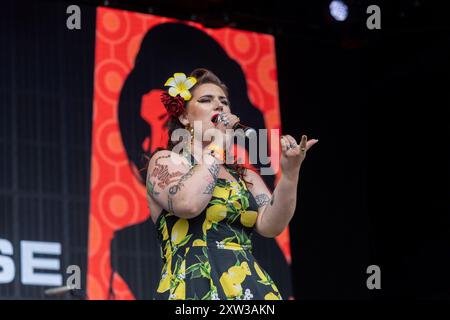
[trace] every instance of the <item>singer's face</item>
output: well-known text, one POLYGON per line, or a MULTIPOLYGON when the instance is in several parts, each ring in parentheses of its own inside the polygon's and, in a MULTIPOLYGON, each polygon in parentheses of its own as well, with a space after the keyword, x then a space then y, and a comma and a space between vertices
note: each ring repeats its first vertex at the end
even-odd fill
POLYGON ((209 83, 198 85, 192 93, 192 97, 187 106, 187 117, 192 126, 195 121, 202 121, 202 131, 215 127, 211 120, 213 116, 221 112, 230 113, 230 105, 227 97, 223 90, 217 85, 209 83))

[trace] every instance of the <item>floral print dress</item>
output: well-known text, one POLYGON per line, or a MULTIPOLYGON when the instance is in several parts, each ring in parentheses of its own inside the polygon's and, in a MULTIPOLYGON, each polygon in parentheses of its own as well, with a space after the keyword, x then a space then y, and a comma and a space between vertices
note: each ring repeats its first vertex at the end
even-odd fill
POLYGON ((191 219, 180 218, 169 212, 163 210, 156 222, 156 226, 161 246, 161 255, 163 262, 161 277, 154 299, 185 300, 278 300, 282 298, 276 286, 270 277, 257 262, 252 253, 251 235, 254 229, 258 214, 256 201, 247 188, 245 184, 233 170, 227 169, 238 181, 233 181, 226 179, 218 178, 210 201, 204 211, 199 215, 191 219))

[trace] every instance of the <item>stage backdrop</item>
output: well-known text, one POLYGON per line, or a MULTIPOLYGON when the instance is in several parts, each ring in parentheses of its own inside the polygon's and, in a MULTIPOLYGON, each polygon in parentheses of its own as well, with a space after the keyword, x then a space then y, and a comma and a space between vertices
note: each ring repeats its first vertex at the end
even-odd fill
MULTIPOLYGON (((229 87, 232 110, 240 116, 242 122, 257 128, 280 128, 276 63, 274 40, 272 36, 227 28, 209 29, 195 23, 178 21, 156 16, 98 7, 96 27, 91 176, 90 197, 88 274, 87 281, 88 294, 91 299, 117 299, 152 298, 161 270, 158 243, 146 199, 144 162, 141 157, 159 147, 165 147, 168 138, 166 125, 167 115, 159 99, 165 80, 175 72, 183 72, 187 74, 197 67, 208 68, 218 75, 229 87)), ((289 233, 286 229, 276 240, 254 236, 255 254, 280 283, 281 290, 287 298, 291 295, 289 269, 287 265, 290 261, 289 233), (277 259, 277 250, 282 252, 282 259, 277 259)), ((275 181, 273 177, 266 177, 266 182, 272 189, 275 181)))

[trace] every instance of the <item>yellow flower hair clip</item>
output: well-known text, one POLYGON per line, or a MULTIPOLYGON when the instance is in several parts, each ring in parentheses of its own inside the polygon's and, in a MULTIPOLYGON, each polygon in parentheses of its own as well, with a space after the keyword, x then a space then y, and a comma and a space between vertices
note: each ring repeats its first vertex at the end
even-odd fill
POLYGON ((170 96, 175 97, 179 95, 186 101, 190 100, 192 96, 189 90, 191 88, 197 83, 197 79, 193 77, 188 77, 183 73, 175 73, 174 76, 169 78, 163 86, 170 86, 168 92, 170 96))

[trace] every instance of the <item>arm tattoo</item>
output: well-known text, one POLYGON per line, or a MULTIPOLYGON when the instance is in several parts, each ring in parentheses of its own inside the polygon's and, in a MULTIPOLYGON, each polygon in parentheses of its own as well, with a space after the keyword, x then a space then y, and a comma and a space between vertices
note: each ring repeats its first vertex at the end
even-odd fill
POLYGON ((259 208, 268 204, 269 202, 270 204, 270 199, 267 194, 260 194, 256 196, 255 199, 257 203, 258 207, 259 208))
POLYGON ((169 194, 171 195, 175 195, 178 191, 180 187, 179 184, 178 184, 171 186, 169 189, 169 194))
POLYGON ((195 167, 192 167, 187 173, 182 176, 176 185, 172 186, 169 188, 169 192, 171 195, 175 195, 183 186, 184 188, 184 182, 193 176, 195 167))
POLYGON ((162 156, 156 159, 155 163, 155 167, 151 173, 151 177, 157 177, 155 178, 159 181, 157 184, 160 189, 163 189, 173 182, 176 181, 176 178, 183 175, 183 173, 179 171, 173 172, 175 173, 170 173, 168 170, 168 166, 166 165, 160 164, 159 165, 158 160, 162 158, 167 158, 171 156, 169 155, 167 156, 162 156))
POLYGON ((214 164, 209 168, 208 169, 208 170, 214 179, 215 180, 217 179, 219 172, 219 166, 218 164, 214 164))
POLYGON ((203 194, 211 195, 212 194, 215 187, 215 181, 212 181, 212 182, 208 184, 203 194))
POLYGON ((159 194, 159 192, 157 192, 154 190, 154 186, 150 179, 147 179, 147 186, 146 184, 147 190, 147 194, 149 195, 158 196, 159 194))
POLYGON ((219 172, 219 165, 217 164, 213 164, 208 170, 210 173, 213 179, 207 186, 203 194, 211 195, 213 193, 218 176, 219 172))

